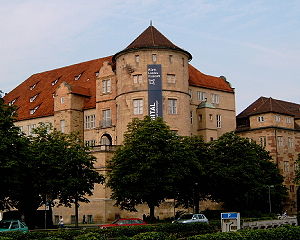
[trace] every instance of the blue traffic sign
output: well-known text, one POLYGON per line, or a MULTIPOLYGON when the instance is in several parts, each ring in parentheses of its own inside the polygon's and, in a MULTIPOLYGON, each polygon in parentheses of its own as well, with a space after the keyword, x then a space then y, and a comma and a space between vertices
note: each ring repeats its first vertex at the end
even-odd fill
POLYGON ((238 215, 238 213, 234 212, 230 212, 232 213, 221 213, 221 219, 237 219, 238 215))

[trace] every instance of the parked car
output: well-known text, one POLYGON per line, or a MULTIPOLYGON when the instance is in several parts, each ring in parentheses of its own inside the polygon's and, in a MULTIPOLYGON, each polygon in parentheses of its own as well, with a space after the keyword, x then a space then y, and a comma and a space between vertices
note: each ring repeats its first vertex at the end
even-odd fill
POLYGON ((98 227, 103 229, 105 228, 121 226, 127 226, 142 225, 146 225, 147 223, 141 219, 137 218, 121 218, 116 220, 110 224, 99 225, 98 227))
POLYGON ((196 223, 200 222, 207 223, 209 222, 207 218, 206 218, 204 214, 194 214, 190 213, 188 214, 184 214, 174 221, 171 223, 196 223))
POLYGON ((19 220, 4 220, 0 221, 0 232, 9 231, 18 231, 27 232, 28 230, 28 228, 25 223, 19 220))

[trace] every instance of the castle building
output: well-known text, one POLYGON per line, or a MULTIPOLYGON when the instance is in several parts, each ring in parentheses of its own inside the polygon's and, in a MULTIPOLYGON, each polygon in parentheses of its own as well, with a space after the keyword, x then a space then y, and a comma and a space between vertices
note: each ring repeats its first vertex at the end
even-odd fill
MULTIPOLYGON (((134 118, 143 118, 146 114, 153 118, 162 117, 172 130, 183 136, 202 135, 205 141, 210 141, 216 139, 224 133, 235 130, 235 95, 234 90, 224 76, 218 77, 205 75, 190 64, 192 56, 189 52, 175 45, 154 27, 151 25, 134 40, 128 47, 112 56, 105 57, 32 75, 4 97, 6 103, 18 106, 18 117, 15 125, 19 126, 24 133, 29 134, 40 122, 52 124, 56 129, 66 133, 77 131, 87 145, 91 146, 93 154, 97 157, 96 169, 104 174, 106 162, 111 158, 116 145, 122 145, 124 133, 127 129, 127 124, 134 118)), ((122 211, 113 206, 113 202, 110 198, 110 190, 100 185, 95 187, 94 195, 90 199, 91 203, 80 205, 80 216, 86 215, 89 222, 102 222, 114 219, 117 215, 126 216, 141 216, 145 212, 133 213, 122 211)), ((58 208, 53 210, 55 216, 63 215, 66 222, 70 221, 74 218, 72 210, 58 208)), ((162 207, 157 214, 161 217, 167 216, 174 212, 162 207)))
POLYGON ((237 134, 243 137, 246 137, 256 142, 269 151, 273 161, 279 169, 281 174, 284 178, 284 184, 288 191, 288 198, 283 207, 291 214, 296 214, 299 206, 298 195, 298 186, 294 184, 295 172, 298 167, 296 161, 300 152, 300 106, 299 104, 278 100, 272 98, 260 97, 237 116, 237 134))

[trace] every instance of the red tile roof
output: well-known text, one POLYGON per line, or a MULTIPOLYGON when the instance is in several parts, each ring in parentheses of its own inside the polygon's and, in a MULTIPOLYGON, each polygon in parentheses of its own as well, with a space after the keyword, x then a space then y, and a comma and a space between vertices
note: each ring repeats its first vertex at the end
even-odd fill
POLYGON ((237 119, 245 118, 254 115, 262 114, 263 113, 267 113, 271 112, 276 113, 293 116, 296 118, 300 118, 300 105, 298 104, 285 101, 279 100, 272 98, 260 97, 237 116, 237 119))
MULTIPOLYGON (((16 99, 14 104, 19 107, 17 111, 18 115, 18 120, 22 120, 41 117, 50 116, 54 114, 54 105, 53 94, 58 86, 63 82, 66 82, 71 85, 71 92, 81 95, 86 96, 84 108, 85 109, 95 108, 96 104, 96 75, 105 60, 111 62, 112 56, 103 58, 97 59, 40 73, 34 74, 10 92, 4 97, 5 102, 8 103, 16 99), (30 110, 38 106, 39 107, 34 114, 30 114, 30 110), (34 101, 30 103, 30 98, 38 94, 38 95, 34 101), (35 86, 31 91, 30 88, 34 86, 35 86), (80 79, 75 80, 76 77, 80 79)), ((205 75, 189 64, 189 81, 190 85, 229 92, 233 92, 233 90, 228 82, 221 78, 205 75)))
POLYGON ((230 85, 230 83, 226 81, 224 77, 216 77, 204 74, 189 64, 189 84, 191 85, 198 86, 206 88, 219 90, 229 92, 234 92, 234 90, 230 85))
POLYGON ((128 51, 142 49, 142 48, 161 49, 169 49, 183 52, 187 54, 190 61, 192 59, 192 55, 187 51, 180 48, 174 44, 160 32, 153 26, 151 25, 143 32, 127 47, 123 50, 119 52, 114 55, 113 60, 114 62, 115 57, 120 54, 128 51))

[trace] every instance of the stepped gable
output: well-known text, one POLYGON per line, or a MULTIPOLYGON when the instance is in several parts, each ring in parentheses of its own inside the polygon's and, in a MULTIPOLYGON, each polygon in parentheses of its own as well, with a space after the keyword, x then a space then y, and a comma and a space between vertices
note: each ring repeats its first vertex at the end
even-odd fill
POLYGON ((187 51, 180 48, 174 44, 168 39, 152 25, 151 25, 143 32, 128 46, 123 50, 115 54, 113 58, 113 61, 115 61, 116 56, 123 53, 134 50, 145 49, 149 48, 153 49, 166 49, 179 51, 183 52, 188 55, 189 60, 193 59, 192 58, 192 55, 188 52, 187 51))
POLYGON ((276 113, 293 116, 296 118, 300 118, 300 105, 298 104, 284 101, 271 98, 261 97, 258 99, 237 116, 237 118, 243 118, 248 117, 252 115, 254 115, 271 112, 276 113))
POLYGON ((229 83, 224 78, 212 76, 204 74, 191 65, 189 63, 189 84, 192 85, 196 86, 201 87, 218 90, 229 92, 234 92, 234 88, 231 87, 229 83))
POLYGON ((96 72, 98 72, 105 60, 111 62, 111 56, 102 58, 80 63, 44 72, 35 74, 30 77, 6 95, 3 97, 6 103, 15 102, 12 104, 18 107, 17 113, 18 115, 17 120, 22 120, 42 117, 54 115, 54 102, 53 95, 55 92, 57 87, 63 82, 67 82, 71 87, 71 91, 75 94, 86 96, 84 107, 86 109, 95 108, 96 102, 96 72), (30 110, 34 109, 37 108, 34 114, 30 114, 30 110), (30 99, 36 96, 36 98, 30 103, 30 99))

